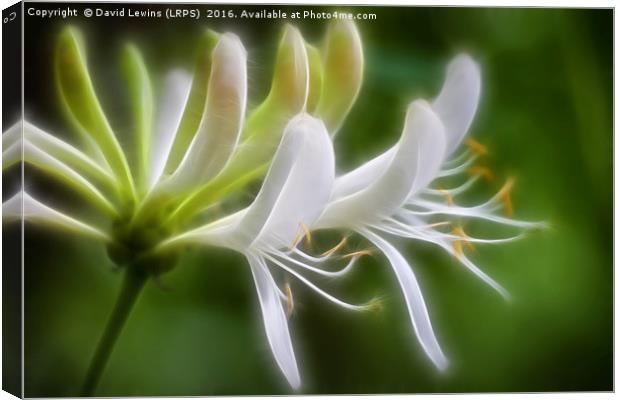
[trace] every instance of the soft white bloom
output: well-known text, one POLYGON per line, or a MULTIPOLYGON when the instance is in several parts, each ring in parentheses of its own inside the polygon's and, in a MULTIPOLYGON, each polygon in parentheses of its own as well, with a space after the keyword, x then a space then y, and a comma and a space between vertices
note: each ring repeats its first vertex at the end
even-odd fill
POLYGON ((427 187, 438 177, 459 175, 465 172, 476 156, 459 156, 453 161, 445 161, 460 145, 474 117, 480 95, 480 75, 478 66, 466 55, 460 55, 449 64, 445 83, 437 99, 430 104, 420 100, 413 102, 408 109, 404 128, 399 142, 387 151, 356 169, 337 178, 330 202, 315 227, 319 229, 347 228, 357 231, 377 247, 388 259, 396 275, 406 302, 415 333, 426 354, 439 369, 444 369, 448 362, 437 342, 421 291, 410 265, 390 241, 390 237, 410 238, 434 243, 456 257, 462 264, 507 299, 507 291, 472 263, 462 252, 462 243, 499 243, 514 240, 520 236, 491 240, 468 237, 458 225, 453 232, 445 233, 441 228, 454 222, 454 218, 476 218, 523 228, 534 228, 537 224, 513 220, 495 214, 502 200, 506 202, 510 183, 488 202, 475 207, 462 207, 452 204, 453 198, 473 184, 478 177, 469 178, 462 186, 449 190, 434 190, 427 187), (429 216, 443 214, 447 220, 439 223, 429 223, 429 216), (451 204, 444 204, 447 196, 451 204), (451 166, 464 160, 459 166, 451 166), (441 171, 442 164, 448 166, 441 171))
MULTIPOLYGON (((408 107, 401 137, 393 147, 352 171, 336 178, 333 138, 359 94, 364 66, 361 39, 353 21, 334 21, 328 30, 322 53, 305 41, 297 29, 287 24, 279 44, 271 87, 265 100, 247 114, 247 54, 237 35, 207 31, 202 39, 194 76, 177 69, 165 76, 159 101, 155 101, 146 65, 136 47, 128 46, 122 56, 134 126, 131 138, 135 151, 125 152, 99 102, 87 68, 85 52, 78 32, 68 27, 60 36, 55 57, 56 79, 62 104, 81 141, 79 146, 68 143, 24 120, 3 134, 3 170, 23 161, 65 183, 102 215, 99 227, 51 208, 22 191, 3 203, 3 220, 25 219, 92 238, 106 245, 111 259, 119 266, 125 266, 127 281, 157 276, 175 266, 181 247, 190 244, 224 247, 242 253, 248 259, 260 304, 266 335, 277 364, 293 389, 302 385, 287 319, 294 306, 290 286, 276 281, 270 272, 278 270, 307 286, 327 300, 348 310, 361 311, 376 307, 376 299, 363 304, 349 304, 318 287, 308 276, 340 277, 347 274, 367 251, 338 255, 346 240, 320 255, 309 254, 298 245, 314 229, 344 229, 359 233, 382 252, 389 262, 400 285, 415 333, 426 354, 440 370, 449 364, 438 343, 420 287, 410 265, 393 244, 394 237, 421 240, 437 244, 506 298, 508 292, 464 256, 463 245, 507 242, 521 236, 492 240, 469 237, 454 220, 474 218, 523 229, 539 226, 495 214, 500 207, 512 211, 509 196, 511 181, 486 203, 468 207, 455 205, 454 198, 476 183, 477 174, 456 188, 441 190, 429 187, 438 177, 457 177, 469 170, 482 147, 471 141, 472 149, 450 159, 463 142, 476 112, 481 89, 479 68, 466 54, 451 61, 443 88, 435 101, 414 100, 408 107), (251 205, 204 225, 200 213, 227 199, 229 194, 264 175, 262 185, 251 205), (322 265, 340 259, 349 260, 339 270, 324 269, 322 265), (435 216, 445 219, 434 223, 435 216)), ((85 394, 93 390, 107 360, 100 361, 87 376, 85 394)))
POLYGON ((242 253, 247 257, 255 282, 262 310, 266 333, 276 361, 293 388, 299 387, 300 379, 288 329, 285 309, 292 307, 290 293, 284 293, 275 282, 269 271, 270 267, 282 269, 295 278, 325 298, 343 307, 354 310, 367 310, 371 305, 354 305, 346 303, 325 292, 303 275, 300 266, 315 273, 330 276, 338 276, 351 269, 357 257, 353 256, 348 265, 341 271, 331 272, 305 265, 290 255, 291 249, 314 223, 324 210, 331 194, 334 178, 334 156, 332 144, 327 130, 322 121, 305 114, 300 114, 292 119, 285 129, 283 137, 261 188, 252 204, 243 210, 215 222, 172 238, 162 244, 163 248, 183 243, 194 243, 226 247, 242 253))

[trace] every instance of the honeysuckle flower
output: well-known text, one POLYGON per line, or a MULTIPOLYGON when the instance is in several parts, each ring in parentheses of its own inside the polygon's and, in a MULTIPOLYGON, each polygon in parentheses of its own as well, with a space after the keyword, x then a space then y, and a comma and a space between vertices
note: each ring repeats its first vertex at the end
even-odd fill
POLYGON ((281 260, 286 258, 286 253, 304 226, 312 226, 323 210, 330 196, 334 177, 334 156, 331 141, 323 123, 304 113, 291 120, 285 129, 283 137, 263 184, 254 201, 250 206, 226 218, 182 234, 164 243, 163 247, 177 245, 181 243, 198 243, 226 247, 243 253, 249 262, 255 282, 261 306, 267 336, 276 361, 291 385, 296 389, 301 384, 288 329, 284 303, 289 299, 280 289, 269 272, 268 263, 279 266, 321 294, 325 294, 296 271, 281 260))
MULTIPOLYGON (((291 289, 278 289, 266 264, 278 266, 328 299, 350 309, 367 309, 369 305, 349 305, 324 292, 296 270, 295 260, 289 255, 291 243, 305 233, 323 211, 332 190, 335 162, 330 136, 337 131, 358 94, 363 68, 360 37, 353 23, 337 21, 330 25, 321 51, 305 42, 298 29, 286 24, 277 51, 271 89, 266 99, 246 115, 247 83, 246 51, 236 34, 206 31, 201 39, 193 76, 178 68, 168 73, 160 84, 153 82, 139 49, 128 43, 121 55, 121 67, 133 122, 130 136, 120 141, 99 100, 88 67, 82 34, 70 27, 61 32, 55 49, 54 74, 62 109, 77 134, 77 142, 63 140, 28 121, 19 122, 3 133, 3 171, 23 161, 63 183, 78 194, 97 216, 91 222, 50 206, 23 190, 3 203, 3 222, 22 219, 96 240, 105 245, 110 259, 126 271, 119 301, 90 366, 82 394, 93 392, 117 335, 147 278, 155 277, 174 267, 183 244, 194 243, 227 247, 245 254, 252 271, 269 341, 276 360, 292 387, 299 387, 300 382, 284 309, 292 309, 291 289), (228 195, 269 171, 255 200, 249 207, 206 224, 200 212, 228 199, 228 195)), ((335 276, 348 272, 359 255, 353 254, 345 269, 334 273, 311 267, 313 273, 335 276)))
POLYGON ((88 222, 44 203, 23 190, 3 203, 3 221, 22 219, 101 241, 114 264, 125 267, 125 281, 115 310, 87 374, 83 394, 92 393, 119 331, 145 281, 175 267, 180 252, 188 245, 225 247, 244 255, 253 274, 266 334, 274 359, 293 389, 302 385, 287 320, 294 307, 291 287, 272 276, 274 270, 303 284, 327 300, 348 310, 362 311, 376 308, 376 298, 361 304, 350 304, 321 289, 309 276, 344 277, 367 251, 340 252, 346 247, 346 239, 317 256, 300 245, 316 229, 343 229, 361 234, 387 257, 401 287, 415 332, 426 354, 440 370, 449 364, 436 339, 422 293, 409 264, 392 243, 392 237, 411 238, 435 243, 458 259, 465 266, 506 297, 506 291, 466 258, 463 247, 476 243, 500 243, 520 237, 490 240, 468 237, 458 221, 465 218, 475 218, 524 229, 535 225, 494 214, 501 205, 510 211, 510 181, 490 201, 474 207, 457 206, 453 199, 489 172, 472 164, 484 147, 469 139, 470 150, 450 159, 462 143, 476 111, 480 89, 479 69, 468 56, 459 56, 449 65, 447 80, 438 97, 431 103, 419 99, 409 105, 401 138, 395 146, 351 172, 336 178, 332 139, 342 125, 360 91, 364 65, 360 36, 352 21, 336 21, 330 24, 321 50, 305 42, 298 29, 286 24, 278 46, 270 91, 264 101, 247 113, 247 53, 235 34, 207 31, 201 38, 193 76, 181 69, 171 70, 161 82, 153 82, 139 49, 127 44, 122 54, 122 67, 133 125, 124 149, 98 99, 87 67, 84 43, 76 29, 68 28, 61 33, 55 52, 54 71, 62 106, 78 137, 77 144, 63 140, 28 121, 19 122, 3 134, 3 171, 23 161, 55 178, 80 195, 99 217, 88 222), (217 205, 229 201, 239 188, 265 177, 253 202, 228 215, 208 213, 217 205), (443 177, 458 177, 468 171, 478 173, 454 189, 431 189, 431 183, 443 177), (345 259, 340 269, 323 267, 345 259), (453 224, 451 232, 442 229, 453 224), (434 216, 445 217, 437 223, 434 216))
POLYGON ((446 160, 461 144, 475 115, 480 93, 480 69, 468 55, 459 55, 448 66, 446 80, 438 97, 431 103, 419 99, 409 105, 401 138, 396 145, 368 162, 336 179, 330 201, 315 227, 319 229, 348 228, 360 233, 382 252, 391 264, 402 291, 417 338, 429 358, 440 370, 447 367, 448 361, 439 345, 432 327, 425 301, 410 264, 395 247, 389 238, 403 238, 421 240, 435 244, 454 256, 469 270, 505 297, 509 297, 507 291, 470 261, 463 252, 463 244, 470 246, 474 243, 502 243, 518 239, 521 235, 499 239, 482 239, 467 236, 460 225, 460 218, 474 218, 524 229, 535 228, 541 224, 516 220, 497 215, 496 211, 504 205, 511 212, 509 193, 512 183, 511 179, 493 198, 483 204, 471 207, 456 206, 453 198, 467 190, 479 177, 474 176, 458 187, 445 190, 429 189, 429 184, 439 177, 463 175, 484 147, 476 142, 469 142, 472 149, 451 160, 446 160), (443 221, 433 223, 428 219, 436 214, 444 217, 443 221), (454 231, 445 233, 440 229, 454 225, 454 231))

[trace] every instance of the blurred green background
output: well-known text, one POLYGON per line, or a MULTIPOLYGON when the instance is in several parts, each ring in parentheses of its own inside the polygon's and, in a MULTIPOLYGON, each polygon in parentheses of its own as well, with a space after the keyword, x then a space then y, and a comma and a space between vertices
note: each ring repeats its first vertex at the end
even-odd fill
MULTIPOLYGON (((470 135, 488 146, 491 154, 482 161, 498 175, 494 182, 478 185, 468 201, 490 196, 508 175, 518 178, 513 200, 518 218, 548 221, 553 227, 510 245, 477 248, 471 258, 512 293, 513 302, 506 302, 437 248, 411 242, 400 244, 420 281, 440 343, 452 364, 443 375, 432 367, 416 342, 395 278, 382 257, 367 258, 349 278, 324 285, 348 300, 362 300, 378 294, 386 297, 383 312, 356 314, 333 307, 292 280, 297 309, 290 323, 303 383, 301 393, 369 393, 612 390, 612 292, 612 64, 613 16, 612 10, 340 7, 378 15, 375 21, 359 21, 366 59, 365 80, 358 100, 336 140, 338 169, 350 169, 391 145, 400 134, 407 103, 418 97, 432 98, 438 93, 449 59, 464 50, 480 61, 483 77, 482 101, 470 135)), ((97 395, 207 395, 292 393, 276 367, 266 341, 250 274, 243 257, 225 250, 199 249, 186 253, 176 269, 164 276, 160 286, 150 282, 127 324, 100 383, 97 395)), ((76 395, 119 288, 121 276, 98 245, 28 226, 26 231, 25 308, 25 395, 33 397, 76 395)), ((76 19, 65 21, 25 18, 25 81, 27 117, 63 137, 69 135, 52 80, 52 52, 55 36, 67 22, 84 30, 93 77, 105 109, 120 136, 128 132, 125 88, 119 79, 118 56, 124 41, 131 38, 143 51, 156 80, 172 67, 191 67, 196 40, 205 27, 238 33, 249 52, 250 103, 255 106, 268 91, 274 54, 283 21, 76 19)), ((79 210, 79 199, 31 169, 26 171, 26 188, 56 202, 79 210)), ((327 22, 305 20, 297 24, 308 41, 320 42, 327 22)), ((288 11, 312 8, 304 6, 282 7, 288 11)), ((97 6, 120 8, 119 4, 97 6)))

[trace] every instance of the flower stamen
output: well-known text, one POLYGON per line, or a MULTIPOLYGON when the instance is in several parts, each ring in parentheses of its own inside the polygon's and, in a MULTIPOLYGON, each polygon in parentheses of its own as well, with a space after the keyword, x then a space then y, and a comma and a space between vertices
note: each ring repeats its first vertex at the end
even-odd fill
POLYGON ((469 174, 475 176, 480 176, 482 177, 488 181, 492 181, 494 177, 493 173, 492 172, 489 168, 482 166, 476 165, 469 168, 468 171, 469 174))
POLYGON ((330 249, 326 251, 319 256, 323 257, 329 257, 340 250, 341 249, 346 245, 347 241, 347 237, 345 235, 339 243, 330 249))
POLYGON ((438 189, 438 193, 439 192, 445 197, 447 205, 449 206, 453 206, 454 205, 454 201, 453 197, 448 190, 444 189, 438 189))
POLYGON ((373 255, 373 251, 368 249, 364 250, 361 250, 349 253, 342 256, 342 259, 345 259, 353 257, 371 256, 373 255))
POLYGON ((312 238, 311 233, 307 226, 302 222, 301 221, 300 225, 303 232, 304 238, 305 236, 306 245, 309 246, 312 244, 312 238))
POLYGON ((476 140, 472 138, 468 138, 464 142, 471 152, 475 154, 480 156, 487 155, 488 153, 488 149, 487 147, 476 140))
POLYGON ((453 229, 452 233, 455 235, 460 237, 461 239, 454 240, 452 244, 456 257, 460 259, 460 258, 464 256, 464 249, 463 244, 471 251, 475 250, 473 243, 469 239, 468 235, 466 234, 464 230, 461 226, 458 226, 453 229))
POLYGON ((287 315, 289 318, 292 314, 294 310, 294 303, 292 291, 289 282, 285 283, 285 290, 287 305, 287 315))
POLYGON ((504 209, 505 214, 508 216, 512 216, 514 212, 513 204, 511 199, 510 194, 514 185, 515 180, 512 177, 507 179, 507 180, 500 190, 498 192, 496 196, 502 202, 504 209))

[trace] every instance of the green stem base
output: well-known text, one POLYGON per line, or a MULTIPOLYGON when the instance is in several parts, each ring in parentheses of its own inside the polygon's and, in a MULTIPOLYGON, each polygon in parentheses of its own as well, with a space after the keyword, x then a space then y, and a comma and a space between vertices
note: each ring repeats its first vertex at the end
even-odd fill
POLYGON ((141 271, 128 267, 125 273, 123 284, 116 303, 90 364, 82 388, 79 396, 86 397, 92 396, 113 350, 115 344, 122 329, 148 278, 148 275, 141 271))

